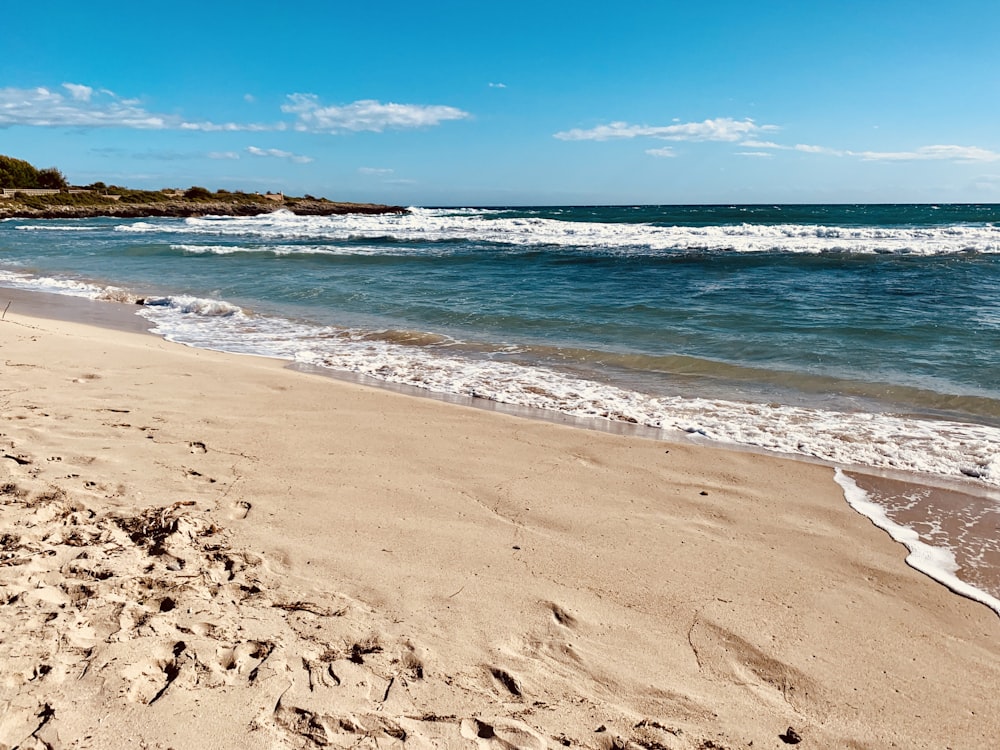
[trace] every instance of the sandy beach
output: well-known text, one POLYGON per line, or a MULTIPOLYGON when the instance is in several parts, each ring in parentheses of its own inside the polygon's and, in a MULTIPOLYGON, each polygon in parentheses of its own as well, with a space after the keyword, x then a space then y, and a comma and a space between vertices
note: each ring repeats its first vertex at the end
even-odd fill
MULTIPOLYGON (((994 748, 1000 736, 1000 619, 986 607, 953 594, 903 563, 907 552, 847 505, 829 467, 755 454, 607 434, 413 397, 286 369, 280 361, 185 348, 145 333, 46 318, 44 296, 21 295, 0 323, 0 748, 305 748, 320 747, 637 748, 994 748)), ((132 317, 127 307, 88 302, 103 315, 132 317)))

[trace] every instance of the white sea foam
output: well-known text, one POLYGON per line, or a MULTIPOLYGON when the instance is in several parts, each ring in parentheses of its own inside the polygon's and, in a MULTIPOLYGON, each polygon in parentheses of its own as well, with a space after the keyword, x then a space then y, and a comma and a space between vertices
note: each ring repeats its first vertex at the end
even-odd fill
MULTIPOLYGON (((180 251, 185 253, 198 255, 203 254, 228 255, 243 252, 252 252, 252 248, 246 248, 238 246, 212 245, 180 244, 172 244, 170 249, 180 251)), ((262 252, 270 249, 268 248, 261 248, 262 252)))
POLYGON ((0 286, 6 286, 34 291, 44 292, 104 301, 133 304, 139 299, 132 292, 113 285, 99 285, 72 279, 41 277, 9 270, 0 269, 0 286))
MULTIPOLYGON (((169 231, 193 235, 257 237, 271 241, 320 239, 326 242, 351 242, 374 240, 419 243, 437 243, 467 241, 529 249, 543 247, 582 247, 602 253, 653 254, 688 251, 758 253, 838 253, 919 255, 924 256, 973 252, 988 254, 1000 253, 1000 228, 990 225, 961 225, 926 227, 845 227, 792 224, 762 225, 748 224, 695 227, 670 227, 642 224, 566 221, 535 217, 510 218, 496 212, 431 209, 412 209, 409 214, 391 215, 297 216, 285 210, 251 217, 193 217, 169 226, 169 231)), ((116 231, 136 233, 163 232, 165 225, 139 222, 117 226, 116 231)), ((382 252, 396 252, 391 246, 382 252)))
POLYGON ((98 231, 102 229, 101 227, 72 225, 65 225, 46 224, 42 225, 22 225, 14 227, 16 230, 25 231, 67 232, 89 232, 98 231))
POLYGON ((264 245, 255 247, 242 245, 210 245, 188 244, 171 244, 171 249, 194 255, 215 255, 252 254, 285 256, 302 255, 327 255, 334 256, 357 255, 411 255, 418 254, 426 256, 427 252, 403 246, 396 248, 373 245, 358 245, 342 246, 326 245, 322 246, 312 245, 264 245))
POLYGON ((163 308, 182 315, 194 315, 206 317, 230 317, 242 319, 246 319, 246 315, 240 307, 221 300, 210 299, 184 295, 179 296, 149 297, 144 299, 143 305, 148 308, 163 308))
POLYGON ((985 605, 1000 615, 1000 599, 970 585, 956 576, 959 567, 952 552, 942 547, 933 546, 923 541, 915 530, 903 526, 890 519, 885 509, 871 500, 852 478, 837 467, 834 478, 842 488, 847 501, 855 510, 869 518, 876 526, 884 530, 896 541, 906 546, 909 551, 906 561, 912 567, 939 582, 954 592, 985 605))
POLYGON ((113 230, 117 232, 136 233, 163 232, 165 228, 171 225, 167 222, 159 223, 143 222, 139 221, 126 224, 116 225, 113 230))
POLYGON ((116 287, 104 287, 72 279, 34 276, 30 274, 0 269, 0 284, 12 287, 44 292, 63 294, 91 299, 110 298, 102 295, 119 291, 116 287))

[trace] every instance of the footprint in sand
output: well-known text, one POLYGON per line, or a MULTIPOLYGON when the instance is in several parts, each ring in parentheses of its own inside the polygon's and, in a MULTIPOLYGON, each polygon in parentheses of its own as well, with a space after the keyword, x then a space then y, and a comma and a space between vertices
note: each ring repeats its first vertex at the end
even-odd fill
POLYGON ((519 681, 510 672, 498 667, 489 667, 488 670, 491 676, 501 688, 515 698, 523 698, 523 692, 519 681))
POLYGON ((698 618, 689 631, 689 642, 702 672, 716 679, 754 687, 757 694, 772 705, 798 707, 817 703, 826 704, 822 687, 807 675, 762 650, 731 630, 706 618, 698 618))
MULTIPOLYGON (((0 679, 18 679, 25 710, 14 726, 0 720, 0 746, 24 746, 28 735, 54 739, 67 728, 58 712, 41 717, 43 702, 101 693, 112 709, 153 704, 164 712, 180 711, 198 691, 217 690, 247 696, 246 731, 272 732, 278 747, 433 747, 476 746, 481 750, 542 750, 547 745, 536 731, 519 721, 497 717, 467 718, 428 712, 443 690, 455 691, 449 675, 428 674, 423 651, 397 633, 381 613, 360 602, 324 589, 297 589, 269 559, 230 546, 230 536, 190 501, 140 509, 107 508, 93 502, 78 479, 76 493, 52 488, 31 492, 12 482, 0 483, 0 504, 11 532, 0 536, 0 633, 0 662, 7 667, 0 679)), ((493 681, 501 700, 520 702, 521 678, 496 665, 488 665, 481 679, 493 681)), ((562 608, 551 609, 555 630, 574 621, 562 608)), ((245 517, 251 505, 237 500, 231 508, 245 517)))
POLYGON ((230 518, 237 520, 245 520, 248 516, 252 508, 252 504, 250 502, 243 500, 238 500, 233 503, 231 512, 230 513, 230 518))
POLYGON ((280 728, 313 746, 328 746, 355 747, 364 739, 371 739, 377 748, 387 742, 391 745, 404 743, 408 737, 407 731, 395 720, 373 713, 363 713, 334 716, 294 706, 285 706, 280 699, 273 710, 273 721, 280 728))
POLYGON ((571 629, 575 628, 577 623, 576 619, 563 608, 552 602, 546 602, 546 604, 551 611, 556 623, 564 627, 571 629))
POLYGON ((463 719, 460 728, 461 736, 466 739, 474 741, 480 750, 544 750, 547 746, 546 739, 525 724, 512 719, 492 720, 488 723, 479 719, 463 719))

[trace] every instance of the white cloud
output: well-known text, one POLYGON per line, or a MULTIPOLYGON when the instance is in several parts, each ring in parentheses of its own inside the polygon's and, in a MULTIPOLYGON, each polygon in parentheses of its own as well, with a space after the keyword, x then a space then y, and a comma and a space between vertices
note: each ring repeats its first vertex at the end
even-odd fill
POLYGON ((367 131, 381 132, 387 129, 404 129, 434 126, 446 121, 469 118, 470 114, 454 107, 442 105, 427 105, 384 103, 374 100, 361 100, 342 106, 322 106, 317 96, 310 94, 290 94, 289 103, 282 106, 282 112, 297 115, 296 129, 302 131, 335 133, 348 131, 353 132, 367 131))
POLYGON ((491 82, 487 84, 491 88, 498 88, 502 89, 507 88, 506 84, 505 84, 501 82, 491 82))
POLYGON ((700 122, 680 123, 664 126, 632 125, 626 122, 619 121, 586 130, 577 128, 556 133, 554 137, 561 140, 594 140, 627 139, 642 137, 680 141, 738 141, 752 134, 764 131, 777 130, 775 125, 758 125, 749 119, 737 120, 730 118, 714 118, 700 122))
POLYGON ((239 153, 231 151, 226 151, 224 152, 210 152, 206 155, 209 159, 218 160, 239 160, 240 156, 239 153))
POLYGON ((243 96, 244 101, 248 103, 256 103, 256 99, 253 94, 247 93, 243 96))
POLYGON ((662 147, 664 148, 648 149, 644 153, 661 158, 668 158, 675 157, 676 153, 673 148, 669 147, 662 147))
POLYGON ((369 175, 384 175, 393 174, 394 170, 390 168, 359 167, 358 171, 360 174, 369 175))
MULTIPOLYGON (((281 132, 294 126, 296 130, 333 133, 355 131, 381 132, 385 130, 430 127, 446 121, 468 118, 471 114, 450 106, 383 103, 373 100, 360 100, 344 106, 322 106, 316 96, 308 94, 292 94, 281 110, 296 117, 293 123, 279 121, 269 124, 188 120, 176 115, 151 112, 137 99, 123 98, 106 89, 96 90, 83 84, 63 83, 65 93, 42 87, 27 89, 11 87, 0 88, 0 128, 16 126, 93 128, 119 128, 149 130, 176 130, 206 132, 281 132)), ((285 158, 302 160, 308 158, 293 155, 285 158)), ((254 98, 248 94, 244 98, 250 103, 254 98)))
POLYGON ((121 127, 140 129, 162 129, 167 127, 167 119, 163 116, 148 112, 131 101, 121 99, 108 92, 101 91, 96 98, 91 88, 77 84, 62 84, 70 94, 70 98, 43 87, 31 89, 21 89, 10 87, 0 89, 0 127, 20 125, 48 127, 121 127))
POLYGON ((315 161, 312 157, 299 155, 286 151, 274 148, 266 149, 262 149, 254 146, 250 146, 245 150, 253 156, 285 159, 300 164, 306 164, 315 161))
POLYGON ((847 152, 853 156, 857 156, 867 161, 905 161, 928 160, 945 160, 967 162, 989 162, 1000 161, 1000 152, 990 150, 972 146, 942 145, 931 145, 918 148, 914 151, 888 152, 865 151, 861 152, 847 152))
POLYGON ((63 83, 62 86, 69 91, 74 99, 81 101, 89 101, 93 93, 93 88, 81 84, 63 83))
POLYGON ((206 131, 250 131, 282 129, 285 125, 271 126, 249 124, 198 122, 187 122, 178 116, 153 113, 141 106, 139 100, 122 98, 107 89, 97 91, 83 84, 65 83, 61 85, 69 93, 69 97, 46 88, 22 89, 12 87, 0 88, 0 127, 19 126, 96 128, 122 128, 146 130, 176 129, 206 131))
POLYGON ((773 154, 769 152, 757 151, 743 151, 741 152, 736 152, 736 155, 748 157, 763 158, 772 158, 773 154))

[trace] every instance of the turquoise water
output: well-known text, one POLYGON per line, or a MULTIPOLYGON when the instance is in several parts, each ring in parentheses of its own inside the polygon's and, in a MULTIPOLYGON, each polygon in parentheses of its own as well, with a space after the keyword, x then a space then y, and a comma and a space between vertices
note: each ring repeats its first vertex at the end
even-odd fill
POLYGON ((285 212, 246 218, 43 220, 0 221, 0 284, 134 304, 162 336, 193 346, 259 354, 436 392, 650 427, 667 438, 711 441, 815 458, 848 468, 896 471, 914 480, 957 482, 977 496, 962 511, 961 537, 941 534, 950 522, 937 502, 906 497, 905 511, 934 506, 932 515, 917 522, 942 582, 958 574, 1000 611, 1000 571, 983 561, 1000 554, 994 525, 1000 481, 1000 205, 857 206, 680 206, 415 209, 402 216, 297 217, 285 212))

